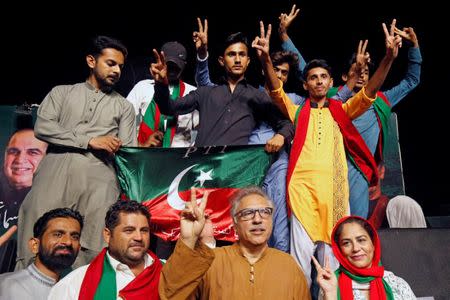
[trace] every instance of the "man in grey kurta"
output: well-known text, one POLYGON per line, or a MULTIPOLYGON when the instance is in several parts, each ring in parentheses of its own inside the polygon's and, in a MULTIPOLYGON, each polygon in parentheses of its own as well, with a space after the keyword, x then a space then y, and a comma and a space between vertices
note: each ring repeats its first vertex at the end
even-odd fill
POLYGON ((85 232, 81 240, 82 249, 75 264, 77 266, 86 264, 103 248, 102 231, 102 221, 108 207, 119 198, 119 190, 113 163, 113 154, 121 146, 136 146, 135 117, 133 105, 111 88, 119 79, 127 52, 125 47, 117 40, 100 36, 95 39, 90 53, 85 57, 91 72, 86 82, 70 85, 58 86, 52 89, 39 107, 35 128, 36 137, 49 143, 48 154, 42 161, 35 175, 32 189, 25 199, 19 211, 18 240, 18 260, 16 269, 22 269, 28 265, 30 257, 27 250, 26 237, 31 235, 32 225, 43 212, 55 207, 68 207, 78 209, 85 217, 85 232))
POLYGON ((46 299, 51 289, 56 282, 56 280, 44 274, 37 269, 34 263, 25 269, 12 273, 5 273, 0 275, 0 300, 21 299, 46 299))
POLYGON ((61 274, 71 266, 75 260, 80 248, 80 237, 84 222, 82 217, 78 211, 67 208, 57 208, 44 213, 36 222, 33 227, 33 231, 31 238, 27 239, 30 250, 35 257, 34 262, 25 269, 14 272, 1 274, 0 277, 0 300, 19 299, 27 299, 46 300, 52 286, 61 278, 61 274))

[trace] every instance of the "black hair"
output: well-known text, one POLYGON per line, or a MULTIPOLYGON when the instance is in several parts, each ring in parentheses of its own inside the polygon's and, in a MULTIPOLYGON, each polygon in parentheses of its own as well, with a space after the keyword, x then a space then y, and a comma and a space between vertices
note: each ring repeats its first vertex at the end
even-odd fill
POLYGON ((314 68, 318 68, 319 67, 325 69, 329 74, 331 78, 332 76, 331 68, 329 65, 325 60, 321 59, 314 59, 309 62, 306 65, 303 71, 302 77, 306 82, 308 72, 312 69, 314 68))
POLYGON ((242 43, 246 45, 247 49, 251 48, 249 46, 247 37, 241 32, 235 32, 237 33, 230 34, 225 40, 223 47, 223 51, 224 51, 231 45, 238 43, 242 43))
POLYGON ((106 36, 101 35, 95 37, 91 40, 91 44, 88 50, 87 54, 93 55, 96 59, 101 54, 104 49, 111 48, 115 49, 121 52, 124 56, 126 58, 128 54, 128 51, 124 44, 120 41, 114 38, 113 38, 106 36))
POLYGON ((276 66, 284 63, 288 63, 290 68, 290 72, 291 74, 291 70, 297 70, 298 68, 299 58, 297 54, 293 52, 289 51, 276 51, 271 54, 271 59, 274 66, 276 66))
POLYGON ((122 212, 130 214, 130 213, 141 214, 145 216, 150 223, 151 216, 146 206, 136 201, 132 200, 120 200, 111 205, 111 206, 106 214, 105 221, 105 227, 111 231, 118 225, 119 221, 119 214, 122 212))
POLYGON ((333 238, 337 245, 339 245, 339 238, 342 232, 344 223, 345 224, 356 223, 360 225, 368 234, 373 242, 375 234, 374 233, 372 228, 368 222, 360 218, 352 217, 350 217, 338 225, 340 226, 336 229, 335 234, 333 238))
POLYGON ((299 72, 300 74, 299 65, 299 58, 297 54, 293 52, 289 51, 277 51, 270 54, 273 66, 275 67, 287 62, 289 66, 289 74, 287 83, 284 87, 285 91, 290 90, 298 92, 300 79, 299 72))
POLYGON ((77 211, 72 209, 65 207, 67 208, 57 208, 49 211, 43 214, 35 223, 33 229, 33 238, 41 238, 47 228, 47 225, 50 220, 57 218, 72 218, 78 221, 80 225, 80 232, 83 228, 84 223, 83 216, 77 211))

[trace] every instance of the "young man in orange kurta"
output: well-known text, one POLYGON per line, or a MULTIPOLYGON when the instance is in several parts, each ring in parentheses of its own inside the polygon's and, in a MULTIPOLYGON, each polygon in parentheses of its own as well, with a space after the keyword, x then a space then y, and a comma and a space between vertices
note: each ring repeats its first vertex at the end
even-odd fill
MULTIPOLYGON (((324 252, 317 257, 322 260, 325 255, 332 255, 330 237, 333 226, 342 217, 349 214, 349 188, 346 155, 350 155, 355 163, 370 183, 376 184, 377 172, 375 162, 369 150, 353 125, 350 121, 359 116, 367 110, 376 97, 376 93, 384 81, 396 55, 401 38, 394 36, 392 24, 390 34, 383 23, 386 39, 386 54, 368 85, 343 104, 325 96, 333 84, 330 67, 322 60, 312 60, 304 69, 304 88, 310 95, 303 106, 293 104, 283 90, 282 84, 275 75, 269 54, 270 24, 266 36, 264 26, 261 21, 261 36, 254 39, 252 46, 257 49, 258 56, 263 66, 268 90, 272 99, 282 112, 297 125, 288 170, 288 196, 290 207, 293 213, 291 223, 291 253, 302 267, 310 284, 311 257, 317 251, 324 252)), ((360 41, 357 54, 356 74, 365 65, 368 58, 366 51, 367 43, 360 41)), ((335 261, 330 264, 336 268, 339 264, 335 261)))

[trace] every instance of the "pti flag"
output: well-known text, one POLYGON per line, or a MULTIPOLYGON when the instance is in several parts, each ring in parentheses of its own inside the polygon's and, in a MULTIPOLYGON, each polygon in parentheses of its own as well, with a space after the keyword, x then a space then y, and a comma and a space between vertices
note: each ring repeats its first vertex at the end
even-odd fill
POLYGON ((125 147, 120 149, 115 156, 118 178, 122 191, 128 199, 136 200, 146 205, 152 215, 151 220, 152 232, 166 241, 173 241, 178 239, 180 231, 179 224, 179 214, 185 207, 185 202, 190 200, 190 189, 193 185, 197 190, 197 200, 201 197, 205 191, 210 191, 206 211, 213 224, 215 238, 219 240, 235 241, 236 237, 230 214, 230 196, 241 188, 251 185, 261 185, 266 172, 272 161, 272 156, 264 152, 264 145, 250 145, 248 146, 235 146, 176 148, 141 148, 125 147))

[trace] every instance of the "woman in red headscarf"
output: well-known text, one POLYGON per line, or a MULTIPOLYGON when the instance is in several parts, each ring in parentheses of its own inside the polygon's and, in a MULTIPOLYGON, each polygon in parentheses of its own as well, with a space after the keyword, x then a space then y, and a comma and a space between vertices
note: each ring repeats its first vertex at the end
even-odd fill
POLYGON ((321 288, 320 299, 365 300, 400 300, 416 299, 415 295, 407 283, 401 278, 396 276, 391 272, 385 271, 380 262, 381 251, 379 238, 377 232, 367 220, 356 216, 349 216, 341 219, 335 226, 332 233, 332 248, 335 256, 340 263, 340 266, 334 274, 330 269, 328 259, 325 260, 325 266, 321 267, 317 260, 313 258, 317 271, 317 281, 321 288))

